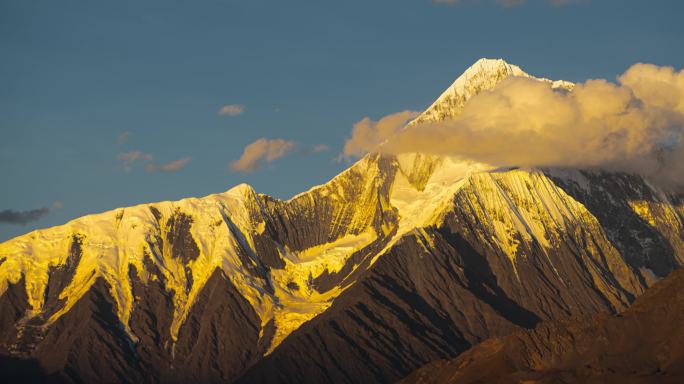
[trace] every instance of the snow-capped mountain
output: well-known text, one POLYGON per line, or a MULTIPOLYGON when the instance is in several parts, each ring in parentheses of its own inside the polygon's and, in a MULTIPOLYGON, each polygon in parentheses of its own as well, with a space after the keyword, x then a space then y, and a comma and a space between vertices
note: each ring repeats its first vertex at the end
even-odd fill
POLYGON ((470 67, 460 76, 437 98, 435 102, 422 113, 412 124, 427 122, 441 121, 452 118, 458 115, 467 101, 472 97, 483 91, 492 89, 504 79, 513 76, 531 78, 551 84, 554 89, 572 90, 574 84, 563 80, 555 81, 544 78, 536 78, 523 71, 520 67, 508 63, 501 59, 494 60, 484 58, 479 60, 470 67))
MULTIPOLYGON (((245 184, 215 195, 134 206, 83 217, 57 227, 35 231, 0 244, 0 356, 39 362, 46 375, 68 381, 195 382, 393 382, 434 359, 454 357, 478 341, 561 316, 624 310, 642 291, 684 263, 684 200, 632 175, 567 169, 497 169, 457 159, 413 153, 395 156, 370 154, 328 182, 285 201, 260 194, 245 184)), ((502 60, 481 59, 465 72, 414 122, 437 121, 456 117, 469 98, 511 76, 532 76, 502 60)), ((571 93, 571 82, 538 79, 571 93)))

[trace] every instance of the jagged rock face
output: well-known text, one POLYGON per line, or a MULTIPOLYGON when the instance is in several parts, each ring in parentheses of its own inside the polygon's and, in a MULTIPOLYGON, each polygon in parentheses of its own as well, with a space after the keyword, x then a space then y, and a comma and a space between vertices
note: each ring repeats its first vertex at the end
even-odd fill
MULTIPOLYGON (((519 327, 530 328, 540 321, 597 312, 613 313, 627 307, 651 282, 653 272, 644 269, 644 259, 623 258, 606 234, 619 228, 601 225, 595 216, 544 173, 514 170, 500 173, 479 173, 468 177, 454 197, 454 203, 441 224, 420 229, 404 237, 379 259, 353 287, 340 295, 328 310, 299 328, 269 356, 255 365, 240 381, 246 383, 259 382, 395 382, 426 362, 456 356, 473 344, 490 337, 505 334, 519 327)), ((644 249, 651 263, 675 266, 676 255, 671 252, 657 256, 644 249)), ((623 211, 615 210, 613 215, 628 215, 629 204, 623 204, 623 211)), ((573 176, 578 179, 590 174, 578 173, 573 176)), ((648 188, 634 185, 628 188, 648 188)))
POLYGON ((657 276, 664 276, 675 266, 684 264, 684 242, 682 222, 684 202, 681 196, 665 194, 638 177, 624 174, 612 174, 600 172, 573 172, 570 178, 567 172, 550 172, 552 180, 582 204, 596 217, 611 242, 634 268, 644 268, 654 271, 657 276))
POLYGON ((6 356, 12 353, 9 349, 11 342, 19 336, 17 327, 15 325, 24 318, 28 305, 26 294, 25 284, 23 279, 13 284, 9 284, 2 296, 0 296, 0 320, 3 326, 0 330, 0 335, 2 342, 0 345, 0 354, 6 356))
POLYGON ((327 311, 305 324, 288 337, 273 353, 257 364, 239 381, 244 383, 287 382, 315 383, 320 382, 393 382, 428 361, 457 355, 473 343, 488 337, 509 332, 519 324, 529 325, 536 323, 536 316, 507 299, 493 281, 485 282, 473 277, 477 274, 487 275, 486 266, 476 266, 483 269, 475 271, 469 263, 477 257, 473 251, 451 243, 439 233, 430 230, 419 232, 403 238, 352 287, 341 295, 327 311))
POLYGON ((539 324, 534 330, 516 332, 506 337, 487 340, 453 360, 444 360, 432 363, 410 375, 401 382, 408 383, 510 383, 515 382, 560 383, 682 383, 684 377, 684 270, 678 270, 648 290, 629 309, 617 316, 602 314, 568 318, 539 324))
MULTIPOLYGON (((217 195, 129 207, 80 218, 62 226, 36 231, 0 244, 0 353, 6 361, 22 361, 30 367, 36 360, 50 379, 71 381, 194 382, 392 382, 432 360, 455 357, 477 342, 563 316, 623 310, 650 285, 684 263, 684 205, 681 198, 667 193, 634 176, 570 170, 496 170, 454 158, 415 154, 392 156, 370 154, 327 183, 285 201, 261 195, 244 184, 217 195)), ((463 102, 479 91, 493 87, 508 75, 530 76, 505 62, 484 60, 469 70, 445 93, 457 98, 440 98, 420 119, 442 119, 457 115, 463 102)), ((557 81, 554 86, 570 90, 573 85, 557 81)))

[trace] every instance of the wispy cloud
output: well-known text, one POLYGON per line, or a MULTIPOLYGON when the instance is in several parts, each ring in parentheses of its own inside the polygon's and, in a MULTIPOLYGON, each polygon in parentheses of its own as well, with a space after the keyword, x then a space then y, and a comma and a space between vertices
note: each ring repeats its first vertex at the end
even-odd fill
POLYGON ((324 144, 317 144, 313 146, 312 149, 314 153, 320 153, 330 151, 331 149, 328 145, 324 144))
POLYGON ((348 160, 351 157, 360 157, 373 150, 380 144, 396 134, 398 130, 405 126, 408 121, 418 116, 420 112, 407 110, 399 112, 383 117, 379 121, 374 121, 367 117, 356 123, 352 129, 352 137, 345 142, 343 154, 348 160))
POLYGON ((118 135, 117 140, 118 144, 123 144, 128 141, 131 135, 131 132, 125 131, 127 132, 123 132, 118 135))
POLYGON ((152 155, 139 151, 129 151, 127 152, 119 153, 117 158, 124 170, 124 171, 129 172, 133 166, 136 162, 143 161, 147 162, 152 161, 152 155))
POLYGON ((159 164, 153 162, 153 155, 137 150, 135 151, 124 152, 118 154, 117 158, 125 172, 130 172, 136 163, 145 163, 145 171, 149 173, 168 173, 182 170, 191 160, 189 156, 165 163, 159 164))
POLYGON ((52 204, 52 208, 47 207, 43 207, 35 209, 22 211, 13 210, 9 209, 0 211, 0 222, 3 223, 21 225, 25 225, 31 222, 37 221, 46 215, 53 209, 59 209, 63 208, 63 204, 60 202, 56 202, 52 204))
POLYGON ((191 161, 192 157, 185 157, 183 158, 166 163, 162 164, 157 164, 151 163, 146 165, 145 170, 149 173, 165 173, 176 172, 181 170, 191 161))
POLYGON ((243 114, 246 109, 247 108, 243 105, 239 104, 230 104, 222 106, 218 112, 219 115, 226 116, 237 116, 243 114))
POLYGON ((271 140, 262 138, 253 142, 245 147, 240 158, 230 163, 229 169, 236 172, 250 172, 259 169, 265 163, 270 163, 277 159, 284 157, 294 149, 296 142, 282 139, 275 139, 271 140))

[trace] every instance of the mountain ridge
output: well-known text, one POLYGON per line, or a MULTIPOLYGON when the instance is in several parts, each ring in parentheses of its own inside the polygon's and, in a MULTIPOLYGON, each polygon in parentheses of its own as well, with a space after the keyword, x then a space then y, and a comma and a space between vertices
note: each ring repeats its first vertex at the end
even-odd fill
MULTIPOLYGON (((0 312, 6 331, 0 334, 0 355, 37 359, 53 373, 64 373, 68 380, 98 380, 99 363, 80 365, 76 344, 88 345, 93 356, 108 344, 119 346, 110 357, 120 363, 99 379, 120 380, 127 370, 134 371, 161 381, 318 382, 392 382, 434 359, 454 357, 479 341, 564 315, 622 311, 650 285, 684 263, 684 201, 652 185, 639 176, 567 169, 497 169, 455 158, 411 153, 394 156, 369 154, 331 180, 286 200, 274 199, 243 183, 222 193, 177 201, 144 204, 81 217, 62 226, 38 230, 0 244, 0 299, 7 302, 0 312), (72 310, 91 320, 93 333, 82 333, 72 310), (59 345, 72 360, 55 360, 49 345, 59 345), (79 335, 73 343, 59 344, 60 334, 79 335), (103 341, 94 336, 107 332, 107 327, 116 329, 103 341), (394 357, 378 349, 378 344, 397 351, 394 357), (225 326, 216 327, 222 318, 232 319, 225 326)), ((491 89, 508 76, 530 76, 504 61, 482 59, 463 74, 434 104, 407 126, 456 116, 471 94, 491 89)), ((537 79, 571 92, 571 83, 537 79)))
POLYGON ((439 383, 505 383, 532 380, 536 383, 599 383, 679 383, 684 377, 684 352, 682 348, 684 337, 680 326, 684 312, 684 269, 673 272, 648 290, 628 309, 618 315, 597 314, 576 318, 567 318, 538 324, 533 330, 517 331, 506 337, 491 339, 477 345, 454 360, 439 361, 422 368, 406 378, 401 382, 416 384, 439 383))

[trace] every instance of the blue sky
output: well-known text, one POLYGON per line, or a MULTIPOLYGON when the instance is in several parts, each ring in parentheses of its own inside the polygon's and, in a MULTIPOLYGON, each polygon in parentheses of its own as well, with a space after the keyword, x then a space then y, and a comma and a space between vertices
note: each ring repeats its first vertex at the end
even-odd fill
POLYGON ((466 68, 480 57, 504 58, 536 76, 579 81, 589 78, 613 79, 636 61, 684 68, 684 22, 684 2, 657 0, 596 0, 557 5, 541 0, 508 6, 485 0, 446 5, 423 0, 269 1, 41 1, 7 0, 0 2, 0 210, 23 211, 48 207, 49 213, 24 225, 0 223, 0 241, 35 229, 60 224, 82 215, 135 204, 221 192, 245 181, 260 191, 284 199, 329 179, 349 165, 335 161, 354 123, 367 116, 375 119, 397 111, 423 109, 466 68), (288 154, 250 173, 230 171, 229 164, 241 156, 245 146, 261 138, 295 142, 288 154), (120 154, 138 151, 141 156, 127 170, 119 159, 120 154), (224 105, 244 106, 241 114, 218 114, 224 105), (329 147, 330 151, 312 151, 317 144, 329 147), (185 159, 183 164, 162 165, 185 159))

